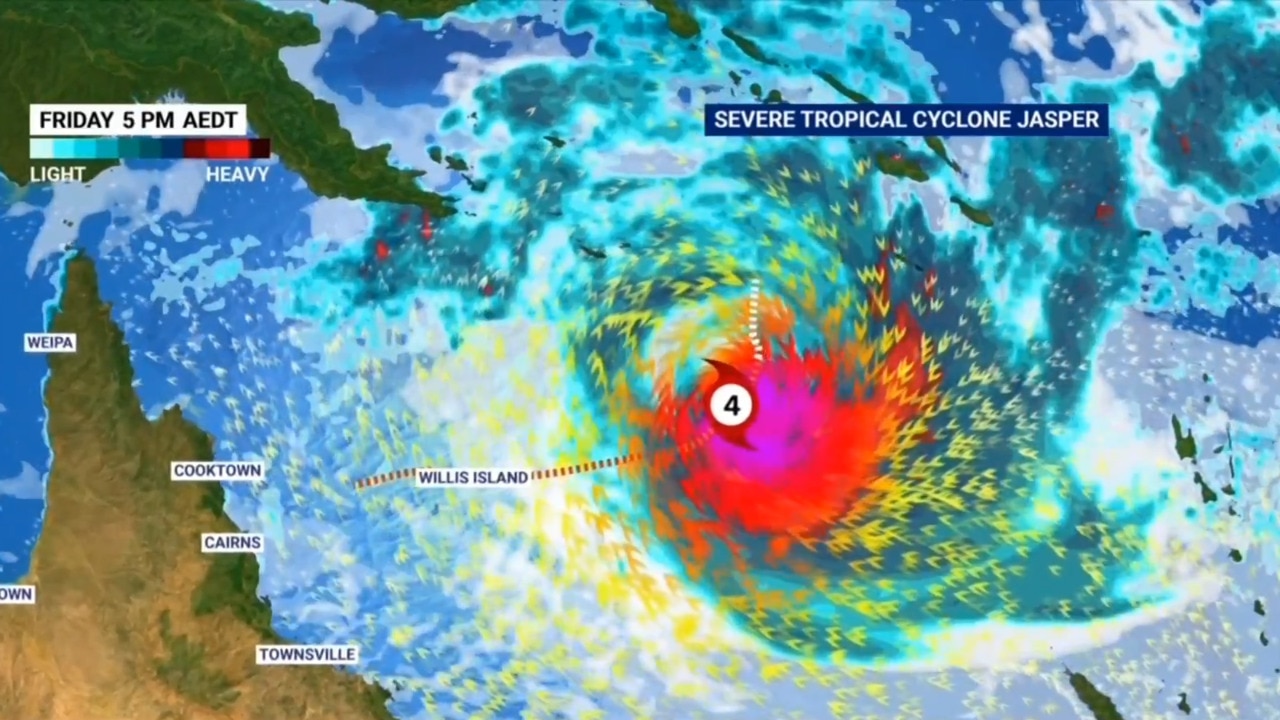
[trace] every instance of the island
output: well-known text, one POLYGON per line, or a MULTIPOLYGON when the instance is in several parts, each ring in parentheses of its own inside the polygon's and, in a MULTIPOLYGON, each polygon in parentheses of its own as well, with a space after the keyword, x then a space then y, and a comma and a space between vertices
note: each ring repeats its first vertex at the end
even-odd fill
POLYGON ((69 260, 61 306, 50 331, 78 334, 78 353, 50 355, 51 373, 45 390, 49 434, 55 455, 48 488, 48 510, 26 582, 37 586, 37 604, 0 606, 0 641, 9 659, 0 665, 0 717, 30 720, 73 718, 87 720, 391 720, 388 691, 335 667, 256 666, 255 644, 286 644, 272 629, 270 604, 257 596, 259 566, 253 554, 201 554, 200 533, 238 531, 224 512, 221 484, 171 482, 171 461, 212 459, 213 439, 172 407, 153 422, 142 412, 125 338, 99 295, 95 266, 82 255, 69 260))
MULTIPOLYGON (((424 173, 396 168, 388 163, 389 145, 361 150, 340 123, 336 108, 291 79, 278 55, 282 48, 317 44, 322 36, 307 14, 278 12, 252 0, 209 0, 195 3, 169 2, 114 3, 34 0, 0 6, 0 45, 6 48, 0 75, 0 95, 8 99, 0 108, 0 172, 19 185, 28 177, 28 106, 37 103, 108 103, 153 102, 176 94, 193 103, 247 103, 249 124, 258 135, 271 138, 273 151, 320 196, 356 198, 424 207, 434 218, 444 217, 454 212, 449 199, 423 189, 417 179, 424 173)), ((368 4, 377 12, 405 12, 413 6, 419 16, 437 16, 473 0, 374 1, 368 4)), ((115 163, 86 163, 85 182, 115 163)))

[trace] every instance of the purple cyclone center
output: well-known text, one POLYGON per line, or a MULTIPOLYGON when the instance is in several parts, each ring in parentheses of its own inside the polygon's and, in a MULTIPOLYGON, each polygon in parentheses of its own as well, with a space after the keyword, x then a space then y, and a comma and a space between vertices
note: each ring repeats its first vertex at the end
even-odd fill
POLYGON ((828 410, 811 392, 809 380, 782 366, 771 366, 755 384, 756 399, 755 416, 745 434, 751 448, 739 446, 715 434, 702 450, 711 462, 727 471, 735 471, 744 477, 770 484, 788 476, 787 470, 805 465, 828 410))

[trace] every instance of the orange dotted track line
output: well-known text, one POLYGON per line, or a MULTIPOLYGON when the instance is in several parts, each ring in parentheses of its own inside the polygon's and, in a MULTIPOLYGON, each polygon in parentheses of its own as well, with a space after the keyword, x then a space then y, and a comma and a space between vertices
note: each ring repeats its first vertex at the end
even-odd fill
POLYGON ((638 454, 631 454, 600 461, 591 461, 544 470, 534 470, 531 477, 535 480, 558 478, 617 467, 639 461, 643 457, 638 454))
POLYGON ((357 481, 355 484, 356 489, 361 490, 383 485, 398 481, 411 479, 415 476, 416 468, 406 468, 367 477, 357 481))
MULTIPOLYGON (((644 458, 643 454, 636 453, 600 460, 587 461, 548 469, 536 469, 531 471, 531 479, 535 480, 556 479, 586 473, 615 468, 637 462, 644 458)), ((404 468, 360 479, 353 484, 357 490, 365 490, 390 484, 400 481, 414 479, 417 468, 404 468)), ((683 444, 677 448, 677 452, 686 452, 702 444, 711 437, 712 433, 708 432, 695 439, 683 444)))
MULTIPOLYGON (((632 454, 598 461, 591 461, 545 469, 538 469, 531 471, 531 479, 536 480, 553 479, 613 468, 639 461, 643 455, 632 454)), ((364 490, 389 484, 397 481, 414 479, 417 468, 407 468, 363 478, 355 483, 356 490, 364 490)))

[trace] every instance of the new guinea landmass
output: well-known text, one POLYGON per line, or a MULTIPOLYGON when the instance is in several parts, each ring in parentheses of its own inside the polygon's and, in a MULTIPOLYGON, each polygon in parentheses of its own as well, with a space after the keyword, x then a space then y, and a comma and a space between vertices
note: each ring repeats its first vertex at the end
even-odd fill
MULTIPOLYGON (((425 207, 436 218, 452 213, 448 199, 419 187, 421 172, 397 169, 387 162, 390 145, 367 149, 358 148, 347 130, 341 126, 336 108, 293 81, 279 57, 280 49, 319 43, 320 33, 306 13, 281 13, 249 0, 212 0, 198 3, 70 2, 37 1, 5 4, 0 10, 0 45, 7 49, 0 61, 0 95, 8 100, 0 110, 0 171, 12 180, 27 176, 28 151, 27 107, 33 103, 89 103, 152 102, 175 92, 194 103, 247 103, 251 129, 272 140, 274 152, 319 195, 350 197, 425 207)), ((437 0, 422 7, 431 16, 468 4, 470 0, 437 0)), ((85 181, 116 163, 90 163, 85 181)))
POLYGON ((259 568, 254 554, 201 554, 200 533, 237 531, 224 511, 220 484, 171 483, 168 470, 172 461, 212 459, 213 439, 173 408, 149 422, 135 393, 128 346, 99 295, 96 269, 86 257, 69 260, 61 307, 52 324, 53 332, 78 334, 78 353, 50 355, 51 372, 46 388, 49 434, 55 457, 48 489, 48 511, 27 582, 38 585, 37 605, 0 607, 0 645, 9 650, 0 669, 0 717, 27 720, 280 720, 304 717, 349 720, 391 720, 386 690, 332 667, 257 667, 255 645, 286 643, 271 628, 271 606, 257 596, 259 568))

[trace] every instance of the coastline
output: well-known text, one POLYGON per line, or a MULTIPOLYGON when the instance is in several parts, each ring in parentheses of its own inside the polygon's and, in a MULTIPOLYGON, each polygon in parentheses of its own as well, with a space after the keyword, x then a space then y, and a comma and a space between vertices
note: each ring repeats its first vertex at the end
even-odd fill
POLYGON ((7 184, 4 201, 5 209, 11 209, 19 202, 31 204, 36 211, 0 217, 0 224, 13 239, 0 253, 0 261, 4 264, 9 307, 5 349, 0 355, 9 371, 6 391, 0 399, 5 411, 0 414, 0 422, 6 442, 0 446, 0 478, 10 479, 9 492, 0 495, 0 583, 16 582, 27 575, 45 521, 48 476, 53 463, 53 453, 48 431, 48 417, 43 398, 50 374, 45 356, 24 353, 20 333, 47 331, 60 306, 67 263, 76 254, 66 253, 41 265, 30 277, 25 273, 26 258, 32 236, 39 231, 44 219, 38 211, 40 188, 20 189, 6 178, 0 177, 7 184), (31 491, 30 476, 34 473, 40 485, 38 497, 31 491), (37 326, 34 316, 38 311, 40 320, 37 326))

